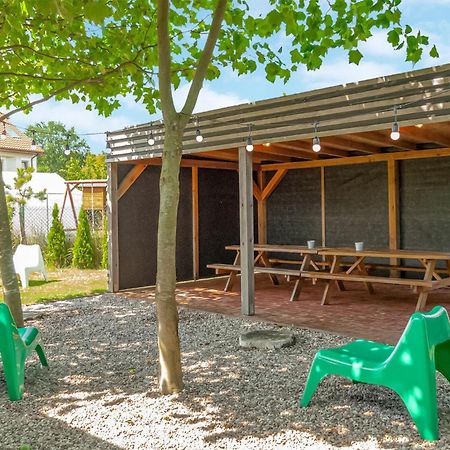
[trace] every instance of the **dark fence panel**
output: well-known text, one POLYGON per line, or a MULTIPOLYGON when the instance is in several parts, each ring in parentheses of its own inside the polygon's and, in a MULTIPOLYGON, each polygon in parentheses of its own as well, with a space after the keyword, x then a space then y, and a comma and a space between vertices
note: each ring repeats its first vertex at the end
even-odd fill
POLYGON ((330 167, 325 169, 326 223, 326 246, 353 246, 355 241, 363 241, 366 248, 387 248, 389 244, 388 217, 387 168, 387 164, 383 162, 370 164, 330 167))
MULTIPOLYGON (((155 284, 156 278, 156 262, 157 234, 159 207, 159 167, 149 166, 140 176, 119 201, 118 215, 119 223, 119 285, 121 289, 146 286, 155 284)), ((180 178, 180 203, 178 213, 177 251, 177 280, 183 280, 192 279, 192 209, 191 186, 191 169, 181 169, 180 178)), ((132 166, 130 165, 118 165, 118 177, 121 181, 132 166)))
POLYGON ((321 242, 321 194, 320 169, 289 170, 267 201, 267 235, 269 243, 278 244, 289 244, 306 245, 307 240, 316 239, 318 246, 321 242))
MULTIPOLYGON (((419 250, 450 251, 450 158, 428 159, 400 161, 399 165, 400 213, 400 248, 419 250)), ((404 261, 409 265, 418 265, 417 261, 404 261)), ((444 263, 440 262, 437 267, 444 267, 444 263)))
POLYGON ((199 169, 199 272, 201 277, 213 276, 214 271, 206 268, 207 263, 232 263, 235 256, 234 252, 224 250, 227 244, 239 244, 239 180, 237 172, 226 170, 199 169))

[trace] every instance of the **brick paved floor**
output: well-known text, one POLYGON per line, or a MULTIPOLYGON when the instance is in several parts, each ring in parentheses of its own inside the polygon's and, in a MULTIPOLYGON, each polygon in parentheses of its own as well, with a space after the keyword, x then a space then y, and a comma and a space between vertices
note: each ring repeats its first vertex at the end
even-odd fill
MULTIPOLYGON (((414 312, 417 299, 417 295, 408 286, 393 286, 378 284, 374 285, 375 295, 370 295, 361 283, 346 283, 346 291, 340 292, 334 287, 330 305, 321 306, 320 302, 324 283, 318 282, 315 286, 306 281, 300 297, 296 302, 289 302, 292 284, 284 281, 278 286, 273 286, 265 275, 258 275, 256 281, 255 302, 256 314, 248 319, 297 326, 303 328, 317 329, 358 338, 371 339, 394 344, 400 336, 410 315, 414 312)), ((225 278, 178 284, 177 301, 181 306, 233 316, 240 316, 240 304, 239 279, 236 281, 233 292, 223 293, 225 278)), ((450 288, 431 292, 428 298, 427 310, 440 303, 450 311, 450 288)), ((128 297, 132 297, 154 299, 154 291, 150 288, 122 292, 128 297)))

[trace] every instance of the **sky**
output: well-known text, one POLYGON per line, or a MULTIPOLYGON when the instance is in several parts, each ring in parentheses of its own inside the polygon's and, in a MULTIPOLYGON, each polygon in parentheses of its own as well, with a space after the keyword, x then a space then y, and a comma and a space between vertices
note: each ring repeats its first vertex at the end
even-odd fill
MULTIPOLYGON (((450 0, 402 0, 403 22, 429 36, 431 44, 436 44, 440 55, 438 59, 426 56, 415 65, 405 62, 405 53, 401 51, 394 51, 387 42, 385 33, 377 30, 367 42, 361 44, 360 49, 364 56, 358 66, 349 63, 345 53, 338 50, 329 53, 320 70, 307 72, 304 68, 293 74, 287 85, 280 81, 273 84, 266 80, 262 69, 250 75, 239 77, 230 70, 223 70, 219 79, 204 84, 195 111, 198 112, 296 93, 308 91, 313 89, 369 79, 374 77, 423 68, 450 62, 450 0)), ((22 128, 40 121, 60 121, 68 127, 74 127, 78 134, 112 131, 126 127, 159 119, 161 114, 150 115, 142 104, 136 103, 130 95, 121 99, 121 107, 108 117, 99 116, 96 112, 86 110, 83 103, 73 104, 68 101, 49 101, 35 107, 32 112, 26 115, 21 113, 11 117, 11 121, 22 128)), ((84 136, 94 153, 105 151, 105 135, 84 136)), ((186 84, 181 86, 174 94, 176 106, 180 107, 190 87, 186 84)))

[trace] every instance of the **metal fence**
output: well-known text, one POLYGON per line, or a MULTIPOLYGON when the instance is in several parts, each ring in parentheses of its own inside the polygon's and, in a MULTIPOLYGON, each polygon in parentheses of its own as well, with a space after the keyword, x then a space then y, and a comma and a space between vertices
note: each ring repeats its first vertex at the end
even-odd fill
MULTIPOLYGON (((63 196, 59 193, 47 193, 45 199, 41 201, 34 199, 22 207, 22 211, 26 236, 32 240, 40 240, 48 235, 52 222, 52 211, 55 203, 57 203, 61 214, 63 196)), ((77 226, 77 218, 82 205, 74 205, 75 209, 75 215, 69 202, 67 202, 61 216, 61 221, 66 231, 70 234, 75 233, 77 226)), ((91 231, 99 231, 103 229, 105 210, 85 210, 90 224, 91 231)), ((12 231, 14 236, 20 236, 20 219, 19 208, 16 204, 12 219, 12 231)))

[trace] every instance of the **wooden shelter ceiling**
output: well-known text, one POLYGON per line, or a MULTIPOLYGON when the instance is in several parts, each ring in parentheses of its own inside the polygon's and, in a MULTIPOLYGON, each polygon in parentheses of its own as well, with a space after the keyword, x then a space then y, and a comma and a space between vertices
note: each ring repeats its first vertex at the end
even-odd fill
MULTIPOLYGON (((400 129, 401 136, 399 140, 395 141, 390 138, 390 129, 333 136, 321 137, 321 151, 317 153, 313 152, 311 139, 276 142, 255 145, 253 152, 253 161, 257 164, 320 160, 334 158, 340 158, 412 150, 420 150, 450 147, 450 121, 434 124, 405 126, 400 129)), ((186 159, 194 159, 238 162, 238 150, 234 148, 208 152, 202 152, 187 156, 186 159)))
MULTIPOLYGON (((183 140, 183 159, 228 162, 237 162, 237 148, 246 144, 250 124, 254 146, 253 159, 255 164, 289 163, 314 161, 415 150, 450 147, 450 64, 332 87, 205 112, 198 115, 198 125, 195 121, 188 125, 183 140), (391 140, 389 134, 394 118, 394 108, 397 108, 398 121, 401 128, 401 138, 397 141, 391 140), (317 134, 321 140, 322 149, 318 155, 312 151, 311 140, 315 133, 314 123, 318 123, 317 134), (197 126, 201 131, 205 141, 198 143, 195 139, 197 126)), ((109 133, 107 139, 110 150, 107 162, 135 162, 152 159, 153 165, 162 152, 164 141, 164 127, 161 122, 138 125, 109 133), (150 133, 156 140, 154 145, 147 144, 150 133)))

